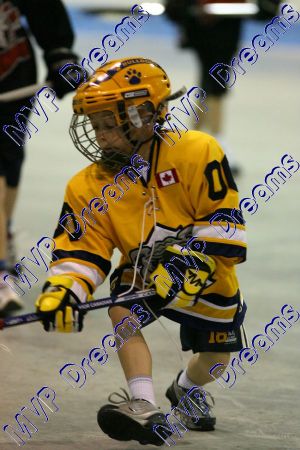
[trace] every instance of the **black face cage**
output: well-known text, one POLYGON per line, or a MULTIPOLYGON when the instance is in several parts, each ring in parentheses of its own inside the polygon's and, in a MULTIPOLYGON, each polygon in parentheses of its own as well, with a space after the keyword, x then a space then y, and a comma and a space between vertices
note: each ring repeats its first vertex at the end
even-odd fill
MULTIPOLYGON (((115 129, 119 129, 127 140, 131 148, 131 151, 127 153, 122 152, 116 148, 114 152, 114 142, 110 141, 110 151, 101 148, 96 138, 96 134, 89 117, 86 115, 81 115, 73 114, 69 130, 71 138, 76 148, 88 159, 93 162, 99 163, 111 171, 118 170, 124 166, 130 164, 131 156, 136 153, 142 144, 152 139, 154 132, 150 138, 146 137, 140 140, 134 140, 131 136, 134 126, 132 125, 133 119, 130 122, 128 119, 124 120, 120 126, 116 126, 115 129)), ((152 129, 157 117, 157 113, 154 109, 152 103, 146 101, 148 108, 148 113, 146 117, 140 117, 140 127, 152 124, 152 129)), ((140 108, 145 108, 146 103, 136 108, 137 113, 140 108)), ((129 117, 127 113, 125 117, 129 117)))

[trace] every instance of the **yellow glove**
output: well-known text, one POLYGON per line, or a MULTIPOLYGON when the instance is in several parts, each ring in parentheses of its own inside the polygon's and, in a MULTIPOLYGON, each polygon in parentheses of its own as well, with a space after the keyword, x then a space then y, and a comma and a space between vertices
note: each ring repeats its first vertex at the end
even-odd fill
POLYGON ((174 300, 172 306, 182 307, 193 306, 204 289, 213 283, 212 277, 215 271, 216 265, 214 259, 200 252, 194 251, 189 251, 185 248, 176 244, 166 248, 163 257, 163 262, 159 263, 157 267, 150 276, 151 282, 149 288, 155 286, 157 294, 164 299, 174 300))
MULTIPOLYGON (((42 314, 43 318, 42 320, 45 331, 52 331, 56 329, 60 332, 64 332, 81 331, 83 327, 83 320, 85 312, 76 311, 76 305, 81 303, 77 295, 72 290, 72 285, 74 289, 75 280, 71 278, 61 275, 49 277, 44 287, 44 291, 37 299, 35 304, 37 312, 42 314)), ((91 300, 92 296, 87 293, 87 300, 91 300)))

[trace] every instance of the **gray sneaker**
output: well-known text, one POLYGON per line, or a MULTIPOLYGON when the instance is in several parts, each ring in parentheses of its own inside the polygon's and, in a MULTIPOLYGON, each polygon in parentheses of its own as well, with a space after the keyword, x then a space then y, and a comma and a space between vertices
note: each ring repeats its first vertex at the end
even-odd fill
POLYGON ((98 424, 104 433, 113 439, 123 441, 135 440, 144 445, 149 444, 160 446, 164 444, 160 437, 155 434, 152 429, 155 424, 159 424, 166 425, 166 420, 164 414, 156 407, 146 400, 142 399, 131 399, 125 389, 121 388, 125 395, 116 392, 112 393, 107 399, 112 403, 102 406, 98 412, 97 418, 98 424), (116 401, 112 399, 113 394, 118 396, 122 401, 116 401))
POLYGON ((209 431, 214 430, 216 419, 211 410, 215 403, 213 398, 210 393, 199 387, 194 387, 191 389, 187 389, 183 388, 178 385, 178 379, 182 372, 182 371, 178 374, 177 378, 167 390, 165 395, 171 403, 172 407, 179 407, 172 411, 181 418, 180 419, 188 429, 196 431, 209 431), (208 403, 207 396, 209 396, 213 404, 208 403), (189 411, 190 408, 192 411, 192 415, 189 411), (192 392, 191 398, 188 396, 192 392))

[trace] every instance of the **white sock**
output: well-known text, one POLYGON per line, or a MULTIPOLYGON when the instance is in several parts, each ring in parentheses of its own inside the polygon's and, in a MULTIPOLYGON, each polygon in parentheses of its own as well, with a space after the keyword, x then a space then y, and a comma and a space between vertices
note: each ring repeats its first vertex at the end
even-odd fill
POLYGON ((191 387, 195 386, 195 383, 191 381, 187 374, 187 369, 185 369, 181 374, 178 381, 178 385, 183 388, 188 389, 193 388, 191 387))
POLYGON ((141 377, 137 377, 131 378, 127 381, 129 388, 130 393, 132 398, 138 399, 142 399, 147 400, 154 405, 156 405, 152 377, 144 376, 139 376, 141 377))

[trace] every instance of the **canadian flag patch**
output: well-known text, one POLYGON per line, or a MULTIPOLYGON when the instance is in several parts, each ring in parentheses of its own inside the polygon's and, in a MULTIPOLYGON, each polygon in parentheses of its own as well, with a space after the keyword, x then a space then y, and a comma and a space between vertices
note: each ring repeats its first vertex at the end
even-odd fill
POLYGON ((178 175, 177 174, 176 169, 173 168, 156 174, 156 179, 157 183, 160 188, 163 187, 178 183, 179 181, 178 175))

